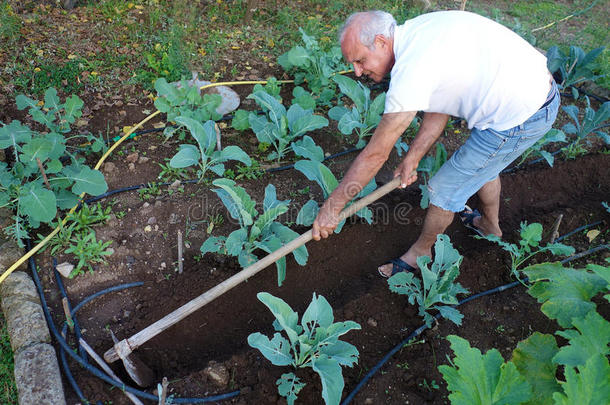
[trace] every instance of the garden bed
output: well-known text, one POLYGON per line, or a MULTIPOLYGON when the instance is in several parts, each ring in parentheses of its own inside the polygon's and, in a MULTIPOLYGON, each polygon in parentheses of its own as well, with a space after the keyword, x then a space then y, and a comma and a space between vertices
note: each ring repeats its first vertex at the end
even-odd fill
MULTIPOLYGON (((170 388, 176 396, 197 397, 240 389, 244 393, 231 401, 238 403, 273 403, 279 399, 274 382, 289 369, 273 366, 245 342, 252 332, 272 333, 272 316, 256 298, 257 292, 266 291, 285 300, 302 314, 314 292, 327 298, 335 310, 335 320, 354 320, 363 327, 345 336, 361 352, 358 366, 344 369, 346 395, 390 349, 423 323, 414 306, 409 306, 405 297, 390 293, 386 282, 377 275, 376 265, 399 255, 418 237, 425 211, 419 208, 419 191, 414 185, 406 190, 396 190, 373 205, 375 225, 353 221, 339 234, 324 241, 308 243, 309 262, 302 268, 288 257, 286 282, 278 288, 275 267, 269 267, 137 349, 137 354, 155 371, 158 382, 165 376, 171 381, 170 388), (212 381, 205 370, 212 361, 225 367, 230 378, 219 386, 212 381)), ((199 247, 206 238, 210 215, 222 214, 226 221, 213 229, 212 235, 226 235, 235 228, 217 196, 205 184, 194 184, 170 195, 163 186, 160 195, 143 200, 136 191, 117 194, 103 204, 112 204, 113 216, 107 224, 96 229, 98 239, 111 240, 114 251, 105 265, 96 265, 96 271, 65 281, 72 304, 106 287, 141 280, 145 285, 98 298, 77 314, 85 338, 100 354, 112 346, 108 328, 121 339, 130 336, 241 270, 235 259, 211 254, 199 257, 199 247), (183 274, 177 274, 177 232, 182 230, 187 244, 183 274)), ((450 352, 445 336, 458 333, 483 351, 496 346, 507 359, 517 343, 533 331, 552 332, 557 326, 542 315, 536 301, 520 287, 466 304, 461 310, 465 316, 461 329, 446 320, 422 335, 414 345, 402 349, 360 392, 353 403, 444 403, 448 392, 436 367, 445 362, 450 352)), ((593 154, 574 161, 556 162, 554 169, 540 163, 503 176, 501 219, 506 241, 517 240, 520 221, 539 222, 549 231, 558 215, 564 214, 560 234, 596 220, 605 221, 597 243, 607 242, 608 215, 600 203, 610 195, 608 154, 593 154)), ((510 282, 507 255, 494 244, 473 238, 456 220, 446 232, 464 259, 458 281, 473 294, 510 282)), ((126 152, 109 160, 115 168, 105 173, 111 189, 155 180, 166 148, 156 135, 147 135, 125 145, 126 152), (150 161, 139 160, 145 152, 150 161), (136 162, 130 171, 128 159, 136 162), (138 159, 127 156, 138 152, 138 159)), ((286 170, 239 183, 260 203, 267 183, 277 186, 279 200, 290 199, 299 208, 310 196, 321 202, 320 189, 297 170, 286 170)), ((87 399, 127 403, 123 395, 78 367, 72 369, 87 399)), ((56 324, 63 323, 61 299, 51 272, 51 258, 45 253, 37 258, 56 324)), ((299 396, 299 403, 317 403, 322 399, 318 375, 302 370, 299 374, 308 384, 299 396)), ((327 151, 335 152, 343 148, 337 138, 322 133, 319 140, 327 151)), ((354 155, 334 159, 329 166, 340 178, 354 155)), ((580 233, 567 240, 580 251, 589 248, 588 240, 580 233)), ((284 215, 293 222, 297 209, 284 215)), ((113 368, 126 378, 119 362, 113 368)), ((399 161, 393 152, 388 167, 399 161)), ((248 139, 237 139, 247 149, 248 139)))

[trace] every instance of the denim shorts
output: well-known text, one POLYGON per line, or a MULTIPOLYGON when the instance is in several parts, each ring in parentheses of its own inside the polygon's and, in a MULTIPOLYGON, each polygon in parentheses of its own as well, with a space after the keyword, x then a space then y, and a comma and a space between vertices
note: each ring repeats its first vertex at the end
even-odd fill
POLYGON ((560 98, 556 83, 553 81, 545 106, 541 108, 522 124, 504 131, 498 131, 491 129, 481 130, 473 128, 470 136, 462 147, 461 146, 430 180, 428 187, 431 204, 448 211, 459 212, 463 210, 468 199, 478 191, 483 185, 497 177, 501 171, 533 145, 551 129, 557 115, 560 103, 560 98))

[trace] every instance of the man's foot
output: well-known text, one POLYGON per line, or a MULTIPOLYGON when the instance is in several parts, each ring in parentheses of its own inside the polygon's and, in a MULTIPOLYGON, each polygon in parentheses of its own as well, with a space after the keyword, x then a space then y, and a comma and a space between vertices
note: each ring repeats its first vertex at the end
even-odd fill
POLYGON ((483 217, 477 209, 472 210, 469 206, 465 206, 464 210, 458 213, 461 220, 465 227, 471 230, 479 236, 484 237, 487 235, 495 235, 501 238, 502 233, 498 225, 492 224, 483 217))
POLYGON ((416 254, 412 246, 408 251, 397 259, 392 260, 378 267, 379 274, 383 277, 388 278, 395 274, 396 266, 394 262, 397 260, 399 260, 404 263, 409 267, 409 271, 413 271, 418 269, 417 263, 416 261, 418 256, 423 255, 430 255, 430 252, 421 252, 421 254, 416 254))
POLYGON ((417 269, 405 262, 399 258, 395 258, 386 263, 378 268, 379 275, 385 278, 391 277, 400 272, 413 272, 417 269), (391 264, 391 271, 389 275, 381 271, 381 269, 391 264))

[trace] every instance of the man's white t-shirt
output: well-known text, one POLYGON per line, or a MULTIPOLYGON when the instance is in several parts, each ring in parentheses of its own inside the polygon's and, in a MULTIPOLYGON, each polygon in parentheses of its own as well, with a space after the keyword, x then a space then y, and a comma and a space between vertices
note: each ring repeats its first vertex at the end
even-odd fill
POLYGON ((546 57, 514 32, 498 23, 473 13, 458 11, 442 11, 421 15, 395 28, 394 43, 395 64, 392 69, 389 89, 386 96, 385 113, 412 111, 437 112, 466 119, 469 128, 507 130, 524 122, 544 104, 549 88, 550 75, 546 65, 546 57))

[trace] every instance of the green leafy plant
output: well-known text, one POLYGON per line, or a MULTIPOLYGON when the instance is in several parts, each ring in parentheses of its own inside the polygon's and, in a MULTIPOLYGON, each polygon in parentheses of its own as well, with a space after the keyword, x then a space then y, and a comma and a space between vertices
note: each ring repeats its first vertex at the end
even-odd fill
POLYGON ((147 183, 147 186, 142 188, 138 189, 138 194, 141 200, 145 201, 156 197, 161 195, 161 189, 159 184, 158 183, 154 183, 150 182, 152 183, 147 183))
POLYGON ((573 247, 556 242, 548 244, 544 246, 539 246, 542 239, 543 226, 538 223, 527 224, 527 222, 522 222, 520 226, 520 239, 518 244, 507 243, 497 236, 491 234, 484 237, 474 236, 478 239, 486 239, 497 244, 510 254, 511 260, 510 272, 519 280, 521 280, 520 273, 520 268, 529 260, 534 256, 544 252, 549 252, 555 255, 572 255, 575 250, 573 247))
MULTIPOLYGON (((333 173, 321 162, 309 160, 301 160, 295 163, 295 169, 304 174, 309 180, 314 181, 319 185, 326 200, 339 183, 333 173)), ((301 209, 297 215, 296 223, 300 225, 308 226, 312 225, 319 211, 319 207, 317 202, 313 200, 309 200, 301 209)), ((376 189, 376 184, 373 178, 354 198, 360 198, 366 196, 376 189)), ((370 224, 372 223, 372 211, 367 206, 357 212, 355 215, 365 220, 370 224)), ((342 220, 337 227, 334 233, 339 233, 347 220, 342 220)), ((346 205, 351 205, 351 202, 346 205)))
POLYGON ((361 83, 345 76, 337 75, 332 78, 339 86, 341 92, 351 99, 354 105, 351 109, 341 106, 336 106, 330 109, 328 114, 331 119, 338 121, 338 128, 341 133, 345 135, 351 135, 355 129, 358 138, 356 147, 361 148, 365 146, 365 137, 371 134, 371 131, 379 124, 385 105, 385 93, 381 93, 372 101, 370 95, 370 90, 361 83))
POLYGON ((198 166, 197 177, 202 181, 208 169, 219 176, 223 175, 225 171, 224 163, 231 160, 235 160, 247 165, 251 165, 251 159, 239 146, 231 145, 226 147, 220 151, 216 150, 217 140, 216 124, 212 120, 206 121, 203 125, 195 119, 184 116, 180 116, 175 119, 177 123, 184 126, 188 129, 195 140, 198 146, 190 144, 181 144, 178 151, 171 159, 169 165, 174 168, 184 168, 192 166, 198 166))
POLYGON ((330 105, 330 102, 335 95, 335 84, 329 79, 338 72, 349 68, 343 63, 341 50, 338 46, 334 46, 327 50, 323 49, 316 39, 306 34, 302 28, 298 28, 305 46, 298 45, 293 47, 287 52, 281 55, 278 59, 278 64, 294 77, 296 86, 306 82, 308 87, 316 99, 318 105, 330 105))
MULTIPOLYGON (((272 363, 279 366, 291 366, 296 369, 301 368, 312 368, 320 377, 322 384, 322 396, 326 405, 339 404, 344 385, 341 365, 351 367, 358 361, 358 350, 353 345, 338 339, 351 330, 361 330, 360 324, 352 321, 334 322, 333 309, 325 298, 314 293, 312 301, 304 313, 299 324, 298 314, 284 301, 265 292, 257 293, 258 299, 265 304, 276 318, 273 324, 276 331, 272 339, 258 332, 248 335, 248 345, 257 349, 272 363), (281 335, 282 330, 288 339, 281 335)), ((279 394, 286 398, 289 404, 293 404, 304 385, 293 372, 283 374, 277 381, 279 394)))
POLYGON ((160 163, 158 164, 161 169, 157 178, 161 180, 166 182, 178 180, 185 180, 189 178, 188 171, 183 168, 176 168, 172 167, 169 163, 170 158, 165 158, 166 163, 164 164, 160 163))
POLYGON ((543 149, 553 143, 561 142, 563 143, 567 142, 566 136, 564 132, 560 130, 556 129, 551 129, 531 147, 525 151, 517 165, 520 166, 529 156, 534 155, 538 155, 541 157, 552 167, 554 163, 554 155, 543 149))
POLYGON ((593 73, 597 67, 595 60, 604 51, 605 47, 600 47, 586 53, 579 46, 570 46, 569 54, 564 54, 556 45, 547 50, 547 66, 552 74, 559 72, 561 77, 559 85, 562 89, 572 88, 572 92, 576 100, 579 94, 576 85, 586 81, 594 81, 604 76, 593 73))
POLYGON ((567 134, 575 135, 575 139, 567 146, 562 149, 562 150, 568 158, 572 158, 578 155, 578 151, 583 150, 583 142, 588 142, 586 138, 592 134, 596 135, 602 139, 606 144, 610 144, 610 136, 605 132, 600 129, 604 127, 604 123, 610 118, 610 101, 603 103, 597 111, 591 108, 589 98, 585 96, 586 104, 582 121, 579 120, 579 110, 577 106, 571 105, 562 107, 563 111, 573 120, 573 123, 568 123, 563 126, 561 130, 567 134))
POLYGON ((0 207, 7 206, 15 212, 13 224, 5 229, 5 233, 17 240, 20 245, 22 239, 28 237, 28 229, 38 228, 41 223, 51 223, 56 216, 58 209, 66 209, 76 206, 80 193, 87 193, 95 196, 104 193, 108 188, 102 173, 84 164, 82 159, 70 154, 66 149, 65 134, 71 131, 70 125, 80 116, 83 103, 77 96, 71 96, 61 103, 56 90, 52 88, 46 91, 44 101, 40 103, 24 95, 18 95, 16 99, 17 107, 21 110, 29 107, 29 113, 35 121, 47 126, 49 133, 35 131, 15 120, 0 128, 0 149, 10 148, 14 162, 11 168, 4 162, 0 162, 0 207), (68 165, 59 159, 66 154, 69 158, 68 165), (44 169, 44 177, 38 165, 44 169))
POLYGON ((180 116, 189 118, 202 123, 211 120, 217 121, 222 116, 216 111, 222 101, 222 97, 218 94, 200 94, 200 90, 195 86, 190 86, 186 80, 182 80, 180 87, 167 82, 165 78, 160 78, 155 81, 154 87, 157 91, 158 95, 154 103, 156 108, 160 111, 167 114, 167 122, 176 122, 179 126, 167 126, 164 130, 164 135, 168 138, 172 136, 175 132, 182 128, 182 124, 175 120, 180 116))
MULTIPOLYGON (((299 235, 286 226, 276 221, 279 216, 287 211, 289 206, 289 200, 277 200, 275 187, 271 184, 266 187, 262 210, 260 214, 255 207, 255 202, 243 188, 236 185, 234 181, 227 179, 217 179, 212 183, 219 188, 213 190, 224 204, 232 218, 238 221, 239 227, 228 236, 212 236, 205 240, 200 249, 202 255, 209 252, 237 257, 241 266, 245 268, 256 262, 258 258, 253 254, 258 249, 270 253, 280 248, 284 244, 291 241, 299 235)), ((305 246, 301 246, 292 253, 298 265, 305 265, 309 256, 305 246)), ((276 262, 278 281, 280 287, 286 275, 286 261, 284 256, 276 262)))
POLYGON ((9 2, 3 0, 0 4, 0 37, 3 41, 7 41, 11 44, 16 43, 21 37, 21 33, 20 29, 21 25, 21 20, 18 15, 16 15, 9 2))
POLYGON ((434 156, 427 156, 422 159, 419 164, 417 170, 418 171, 423 173, 424 184, 420 184, 419 186, 421 193, 420 207, 424 209, 428 208, 429 204, 429 196, 428 183, 429 179, 435 175, 441 167, 447 160, 447 152, 443 144, 439 142, 436 146, 436 152, 434 156))
POLYGON ((188 73, 187 53, 184 48, 184 44, 188 41, 184 41, 184 34, 178 25, 174 24, 170 30, 168 35, 159 42, 153 45, 149 51, 144 52, 144 57, 145 69, 139 69, 135 78, 148 88, 155 78, 163 77, 170 81, 175 81, 179 80, 188 73))
POLYGON ((82 274, 85 267, 91 272, 93 272, 92 263, 105 263, 104 257, 112 254, 112 250, 108 249, 112 242, 112 241, 104 242, 96 239, 96 236, 94 232, 83 234, 78 234, 70 239, 71 243, 65 251, 66 254, 73 254, 78 260, 77 264, 69 276, 72 277, 82 274))
POLYGON ((292 142, 298 139, 308 132, 328 126, 328 120, 321 116, 314 114, 312 110, 306 110, 297 104, 293 104, 288 110, 274 97, 263 91, 258 91, 248 96, 266 111, 265 115, 258 115, 253 112, 249 113, 248 118, 249 125, 255 133, 258 140, 262 143, 266 143, 272 146, 274 150, 267 156, 267 160, 281 160, 288 151, 292 142))
POLYGON ((434 316, 430 314, 430 310, 438 310, 441 316, 460 326, 463 316, 454 306, 458 303, 457 295, 469 292, 455 281, 459 274, 459 267, 463 258, 451 244, 449 237, 441 234, 437 238, 434 249, 435 253, 434 263, 429 256, 421 256, 417 258, 417 263, 422 275, 421 282, 413 272, 400 272, 389 278, 388 282, 390 290, 400 294, 407 295, 409 303, 413 305, 416 301, 419 307, 419 315, 423 317, 426 325, 430 326, 434 320, 434 316))
POLYGON ((498 350, 492 349, 483 354, 477 349, 471 347, 468 341, 458 336, 451 335, 447 337, 455 356, 450 366, 441 364, 438 368, 447 384, 447 388, 450 392, 449 397, 452 404, 474 405, 503 404, 524 404, 532 398, 531 384, 522 377, 513 362, 505 362, 502 356, 498 350))
MULTIPOLYGON (((542 304, 542 312, 566 329, 555 332, 567 343, 560 347, 553 335, 536 332, 518 344, 512 355, 512 361, 504 363, 497 349, 490 350, 483 356, 465 340, 456 336, 448 337, 456 354, 455 364, 438 366, 451 392, 449 398, 453 404, 538 404, 543 405, 592 404, 605 403, 610 395, 610 365, 607 358, 610 353, 610 323, 596 311, 596 305, 591 301, 598 293, 610 291, 610 267, 591 264, 584 269, 564 268, 560 263, 543 263, 527 267, 523 271, 530 279, 531 285, 527 291, 542 304)), ((606 299, 610 302, 610 295, 605 295, 606 299)))

